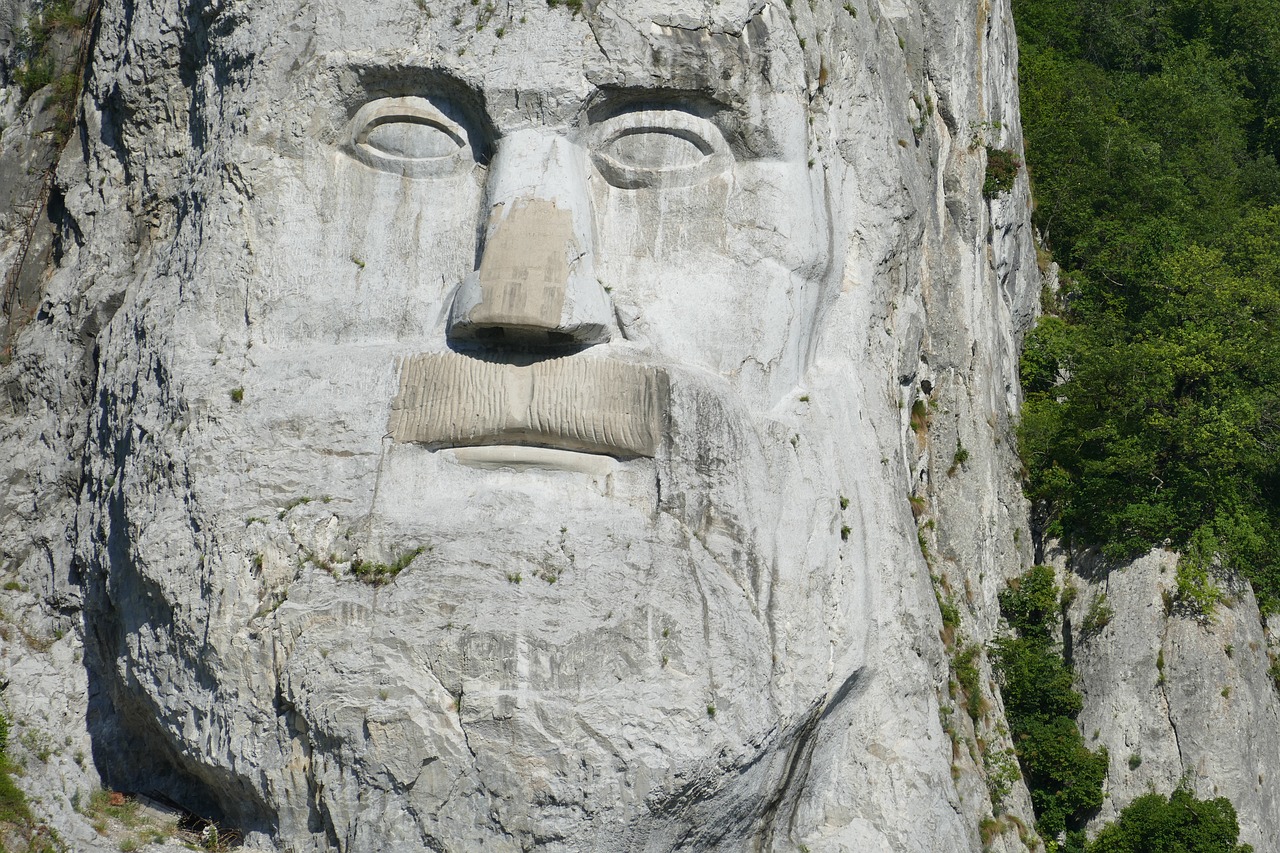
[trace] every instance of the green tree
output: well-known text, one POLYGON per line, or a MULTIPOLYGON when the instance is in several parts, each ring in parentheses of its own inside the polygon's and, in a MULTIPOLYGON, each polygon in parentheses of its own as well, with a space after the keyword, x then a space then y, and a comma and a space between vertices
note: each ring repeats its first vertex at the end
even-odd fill
POLYGON ((1124 808, 1116 821, 1107 825, 1087 847, 1087 853, 1252 853, 1252 846, 1237 843, 1239 832, 1236 811, 1226 798, 1199 800, 1182 786, 1167 797, 1154 792, 1138 798, 1124 808))
POLYGON ((1265 608, 1280 602, 1280 544, 1275 533, 1280 515, 1280 297, 1280 208, 1252 211, 1234 227, 1227 250, 1190 244, 1162 259, 1147 287, 1164 295, 1134 323, 1103 314, 1096 323, 1074 325, 1054 317, 1028 336, 1023 374, 1027 398, 1019 439, 1029 473, 1028 492, 1047 510, 1049 534, 1074 536, 1116 558, 1130 557, 1167 538, 1185 548, 1198 533, 1214 538, 1223 567, 1251 580, 1265 608))
POLYGON ((1280 282, 1280 0, 1066 0, 1014 0, 1021 50, 1020 76, 1028 165, 1037 202, 1036 220, 1065 271, 1059 315, 1047 317, 1027 337, 1021 374, 1026 397, 1019 436, 1029 487, 1047 531, 1121 560, 1168 540, 1183 549, 1197 536, 1217 543, 1214 566, 1248 577, 1266 610, 1280 605, 1280 282))

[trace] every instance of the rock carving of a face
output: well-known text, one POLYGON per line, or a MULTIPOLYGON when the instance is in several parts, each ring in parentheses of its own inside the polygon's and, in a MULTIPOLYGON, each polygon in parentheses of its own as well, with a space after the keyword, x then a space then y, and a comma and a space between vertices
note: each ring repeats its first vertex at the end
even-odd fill
POLYGON ((834 274, 826 191, 808 139, 805 68, 782 4, 714 3, 681 13, 659 2, 589 4, 585 18, 536 0, 520 4, 306 5, 262 0, 211 24, 209 64, 197 73, 193 114, 206 139, 169 258, 145 283, 145 349, 153 353, 130 417, 149 430, 110 477, 124 482, 102 525, 130 533, 97 546, 110 571, 98 611, 103 653, 119 676, 107 692, 118 716, 137 709, 139 742, 158 743, 189 802, 205 801, 252 831, 314 837, 318 850, 525 850, 532 839, 570 849, 743 849, 783 801, 822 703, 847 672, 823 660, 790 659, 788 637, 826 631, 832 649, 856 645, 856 582, 837 583, 840 538, 811 530, 814 502, 834 503, 839 488, 796 460, 797 430, 781 415, 798 397, 834 274), (246 47, 234 16, 269 18, 246 47), (142 611, 138 624, 120 624, 126 601, 142 611))

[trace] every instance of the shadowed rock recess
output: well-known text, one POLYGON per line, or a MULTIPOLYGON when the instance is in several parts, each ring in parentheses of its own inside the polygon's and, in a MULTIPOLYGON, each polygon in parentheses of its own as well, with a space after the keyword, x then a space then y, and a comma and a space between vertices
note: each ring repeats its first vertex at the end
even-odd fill
MULTIPOLYGON (((110 0, 64 4, 0 0, 0 267, 5 285, 0 367, 0 570, 5 586, 0 652, 10 749, 33 812, 71 850, 116 850, 134 842, 87 805, 100 785, 182 819, 176 835, 138 841, 174 851, 183 832, 210 847, 290 851, 1041 851, 1026 786, 1008 775, 1009 733, 982 646, 999 631, 998 593, 1034 561, 1014 444, 1018 348, 1037 311, 1040 289, 1025 172, 1017 168, 984 196, 989 151, 1021 152, 1014 35, 1007 1, 648 0, 425 0, 110 0), (69 46, 82 37, 82 72, 26 92, 24 27, 55 18, 69 46), (57 96, 72 130, 49 130, 57 96)), ((1161 774, 1176 776, 1177 750, 1163 750, 1161 774)))

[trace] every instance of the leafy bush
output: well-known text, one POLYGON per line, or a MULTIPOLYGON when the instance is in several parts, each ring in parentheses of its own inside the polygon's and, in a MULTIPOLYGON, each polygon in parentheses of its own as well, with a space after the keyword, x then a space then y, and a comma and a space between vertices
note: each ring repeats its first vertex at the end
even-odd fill
POLYGON ((1021 637, 1002 637, 993 642, 994 659, 1001 678, 1001 691, 1012 726, 1016 729, 1013 718, 1024 720, 1059 717, 1074 719, 1082 708, 1082 697, 1072 687, 1073 677, 1055 648, 1040 640, 1021 637))
POLYGON ((1211 617, 1216 607, 1225 600, 1225 596, 1209 573, 1210 565, 1218 548, 1216 539, 1208 528, 1200 528, 1193 537, 1185 553, 1181 555, 1175 572, 1176 590, 1174 597, 1174 605, 1189 615, 1203 619, 1211 617))
POLYGON ((1104 827, 1086 849, 1088 853, 1252 853, 1252 846, 1237 843, 1239 831, 1236 812, 1227 798, 1200 800, 1181 786, 1168 797, 1153 792, 1136 799, 1122 810, 1117 820, 1104 827))
POLYGON ((1060 600, 1052 568, 1039 564, 1012 581, 998 596, 1001 612, 1016 632, 1025 639, 1049 640, 1056 621, 1057 608, 1060 600))
POLYGON ((952 661, 956 681, 963 693, 966 709, 971 719, 976 723, 981 715, 984 705, 981 690, 981 681, 977 661, 981 648, 976 644, 971 644, 956 652, 952 661))
POLYGON ((989 199, 1012 190, 1018 171, 1022 164, 1014 152, 1002 149, 987 147, 987 164, 982 192, 984 197, 989 199))
POLYGON ((1177 590, 1175 596, 1176 602, 1184 607, 1193 615, 1201 617, 1211 616, 1217 605, 1223 601, 1224 596, 1203 565, 1190 564, 1185 560, 1180 560, 1176 572, 1177 590))
POLYGON ((1081 831, 1087 817, 1101 806, 1103 799, 1102 785, 1106 777, 1109 759, 1105 747, 1095 752, 1088 749, 1073 719, 1065 715, 1042 719, 1034 719, 1024 724, 1016 742, 1016 748, 1026 779, 1037 818, 1037 828, 1043 836, 1053 838, 1065 830, 1081 831))
POLYGON ((992 645, 993 658, 1017 755, 1037 816, 1037 828, 1041 835, 1053 839, 1066 830, 1070 837, 1069 848, 1079 849, 1085 820, 1102 804, 1102 786, 1109 765, 1106 750, 1089 751, 1074 721, 1083 706, 1082 696, 1072 688, 1072 674, 1058 650, 1055 638, 1059 625, 1060 596, 1051 568, 1038 565, 1013 581, 999 596, 1002 613, 1016 633, 996 639, 992 645))
POLYGON ((1091 601, 1082 623, 1082 630, 1085 635, 1096 634, 1108 625, 1114 617, 1114 610, 1108 603, 1106 593, 1098 593, 1091 601))

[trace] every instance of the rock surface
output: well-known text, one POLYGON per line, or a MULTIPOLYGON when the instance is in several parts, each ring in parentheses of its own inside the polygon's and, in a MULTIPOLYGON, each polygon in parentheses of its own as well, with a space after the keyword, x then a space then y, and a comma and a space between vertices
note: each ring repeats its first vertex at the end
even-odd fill
POLYGON ((1113 819, 1124 805, 1153 788, 1166 793, 1184 782, 1199 798, 1227 797, 1238 810, 1242 840, 1260 851, 1272 849, 1280 833, 1280 698, 1268 672, 1270 664, 1268 641, 1256 603, 1246 583, 1229 590, 1230 598, 1207 616, 1196 616, 1175 605, 1177 555, 1159 550, 1122 568, 1100 573, 1086 561, 1078 561, 1073 581, 1081 591, 1070 611, 1073 656, 1086 702, 1078 722, 1088 742, 1107 745, 1110 758, 1106 801, 1094 824, 1113 819))
MULTIPOLYGON (((534 0, 511 4, 144 0, 101 4, 76 131, 57 164, 44 248, 19 270, 29 285, 6 320, 7 364, 0 368, 0 569, 12 584, 0 648, 7 692, 36 809, 74 849, 111 849, 78 810, 98 784, 165 802, 239 832, 247 848, 288 850, 611 850, 1018 851, 1037 848, 1026 789, 1017 783, 993 803, 986 775, 1009 746, 997 692, 957 693, 949 658, 998 631, 997 591, 1033 560, 1012 437, 1020 339, 1036 313, 1040 289, 1025 176, 991 200, 982 191, 988 149, 1020 151, 1014 34, 1007 3, 587 1, 580 12, 534 0), (938 600, 960 607, 960 625, 943 625, 938 600), (459 358, 470 368, 413 372, 459 358)), ((45 113, 7 86, 0 165, 21 171, 45 113)), ((8 273, 38 188, 7 199, 0 257, 8 273)), ((1251 666, 1246 714, 1269 715, 1244 612, 1234 666, 1251 666)), ((1267 837, 1268 787, 1239 806, 1254 838, 1267 837)), ((19 20, 24 6, 6 0, 0 20, 19 20)), ((1203 763, 1204 790, 1223 782, 1203 763)))
MULTIPOLYGON (((1018 148, 1010 28, 983 10, 758 6, 591 5, 582 18, 535 3, 522 10, 311 7, 299 23, 290 4, 229 4, 197 10, 162 3, 102 10, 80 146, 65 153, 57 181, 76 238, 45 287, 41 314, 16 337, 7 432, 14 484, 6 503, 6 559, 70 625, 72 645, 83 630, 92 766, 57 778, 158 796, 242 829, 250 846, 293 850, 452 849, 976 849, 987 803, 978 758, 943 733, 948 674, 937 610, 907 493, 928 491, 929 450, 908 421, 928 382, 973 447, 970 468, 988 495, 973 509, 997 537, 1022 525, 1009 454, 993 445, 1008 430, 1017 339, 1036 289, 1024 190, 991 206, 980 195, 986 142, 1018 148), (475 208, 515 209, 532 197, 571 211, 569 242, 594 263, 565 292, 566 305, 611 304, 606 353, 670 377, 662 447, 618 459, 574 453, 584 442, 480 457, 399 441, 388 420, 402 362, 447 342, 451 285, 497 257, 500 229, 476 244, 475 208), (474 152, 449 174, 437 162, 383 170, 388 155, 444 143, 414 137, 437 127, 474 152), (357 108, 375 103, 423 116, 389 143, 357 108), (595 90, 683 91, 644 106, 588 107, 595 90), (710 158, 672 151, 668 139, 620 144, 661 119, 710 158), (598 178, 575 156, 596 144, 598 178)), ((960 571, 995 579, 1018 568, 1018 554, 979 535, 948 551, 960 571)), ((555 323, 580 344, 579 309, 533 314, 451 312, 502 331, 555 323)))

